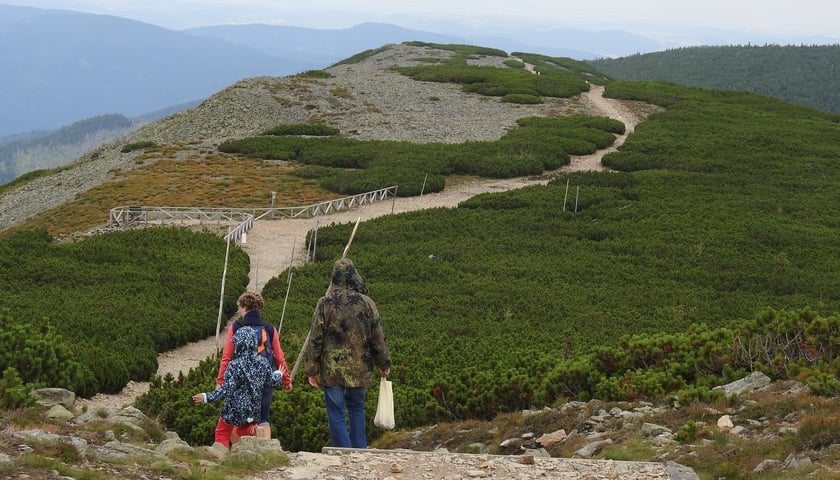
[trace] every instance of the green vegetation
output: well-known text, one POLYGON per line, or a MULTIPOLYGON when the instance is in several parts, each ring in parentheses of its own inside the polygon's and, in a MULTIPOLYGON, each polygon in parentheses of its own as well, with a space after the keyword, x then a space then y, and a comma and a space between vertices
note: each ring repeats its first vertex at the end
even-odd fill
POLYGON ((143 150, 155 147, 157 144, 152 141, 140 141, 136 142, 127 144, 121 148, 120 153, 128 153, 137 150, 143 150))
MULTIPOLYGON (((827 271, 836 270, 840 249, 837 239, 838 220, 831 209, 840 180, 837 144, 840 126, 831 116, 755 95, 707 91, 671 85, 619 82, 607 86, 610 94, 622 97, 660 99, 668 108, 637 127, 624 149, 608 157, 610 165, 632 173, 573 172, 545 186, 474 197, 456 208, 421 211, 370 220, 356 238, 351 253, 380 307, 395 357, 393 372, 398 424, 407 428, 448 420, 491 417, 499 413, 595 397, 620 400, 643 398, 714 401, 713 387, 758 369, 775 378, 799 378, 817 392, 838 394, 835 333, 840 326, 840 298, 827 271)), ((296 270, 285 315, 283 346, 290 358, 300 350, 316 299, 323 294, 333 260, 341 255, 351 224, 319 229, 316 261, 296 270)), ((319 392, 297 387, 291 394, 276 395, 271 417, 282 444, 291 449, 317 450, 327 441, 319 392)), ((210 385, 212 378, 195 371, 179 387, 175 381, 153 388, 142 404, 153 413, 186 397, 191 385, 210 385)), ((266 317, 278 319, 287 287, 285 273, 265 284, 266 317)), ((194 413, 167 407, 168 424, 185 425, 194 413)), ((202 427, 206 436, 212 435, 211 425, 202 427)))
POLYGON ((498 49, 473 45, 459 44, 444 44, 416 41, 403 42, 406 45, 421 47, 428 47, 433 49, 444 50, 455 52, 457 60, 463 64, 465 59, 478 56, 486 56, 507 57, 508 55, 505 51, 498 49))
POLYGON ((293 77, 304 78, 310 78, 321 79, 332 78, 333 76, 332 74, 324 70, 309 70, 293 75, 293 77))
POLYGON ((260 135, 288 136, 295 135, 318 136, 334 136, 339 134, 341 132, 336 128, 321 124, 290 124, 286 125, 280 125, 264 132, 260 135))
POLYGON ((362 141, 337 137, 323 138, 280 137, 264 136, 224 141, 218 149, 226 153, 236 153, 264 159, 294 160, 307 165, 327 168, 306 168, 306 175, 309 179, 321 174, 321 186, 335 192, 347 195, 358 194, 399 184, 399 196, 410 196, 439 191, 444 188, 446 175, 462 174, 496 178, 506 178, 540 174, 547 170, 553 170, 569 162, 569 155, 588 154, 612 144, 615 134, 623 133, 625 127, 618 121, 602 117, 570 116, 555 118, 532 117, 520 119, 517 127, 497 141, 454 144, 434 143, 424 144, 390 141, 362 141))
POLYGON ((483 95, 501 97, 510 94, 524 94, 536 96, 567 98, 589 90, 589 86, 583 78, 578 75, 559 73, 536 75, 519 69, 473 66, 458 64, 446 64, 442 65, 425 65, 409 67, 393 67, 397 71, 418 81, 425 81, 462 84, 464 91, 483 95))
MULTIPOLYGON (((0 369, 3 373, 2 385, 13 386, 16 382, 15 372, 27 383, 21 388, 36 386, 65 387, 87 397, 99 392, 119 392, 129 380, 148 381, 157 371, 157 354, 214 334, 219 300, 219 283, 224 262, 225 242, 216 235, 170 227, 116 232, 87 238, 72 244, 55 244, 46 232, 32 230, 15 233, 0 241, 0 281, 7 293, 0 308, 0 369)), ((235 300, 248 281, 248 257, 241 249, 232 248, 228 269, 228 290, 225 294, 225 314, 233 313, 235 300)), ((13 392, 0 392, 2 403, 14 403, 13 392)))
POLYGON ((0 193, 13 189, 17 186, 41 177, 53 174, 63 170, 64 167, 57 167, 59 168, 34 170, 16 177, 8 183, 0 185, 0 193))
POLYGON ((359 63, 379 53, 389 50, 391 47, 387 46, 383 46, 375 49, 369 49, 347 58, 331 66, 348 65, 359 63))
POLYGON ((673 82, 689 86, 750 92, 774 97, 797 104, 811 107, 827 112, 840 113, 840 45, 809 45, 791 46, 767 45, 763 46, 741 45, 742 46, 689 47, 612 59, 600 59, 589 61, 592 66, 616 79, 629 80, 649 80, 673 82))

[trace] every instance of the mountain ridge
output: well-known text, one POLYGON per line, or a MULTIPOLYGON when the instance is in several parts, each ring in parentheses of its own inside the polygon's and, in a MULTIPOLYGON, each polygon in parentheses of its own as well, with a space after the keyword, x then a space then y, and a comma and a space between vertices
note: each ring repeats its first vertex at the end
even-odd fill
MULTIPOLYGON (((121 153, 122 146, 133 143, 147 141, 176 150, 173 157, 183 159, 207 149, 214 150, 225 139, 252 136, 283 123, 303 123, 325 119, 351 138, 363 139, 450 143, 499 139, 520 117, 550 113, 561 114, 585 111, 588 107, 574 100, 557 98, 538 105, 521 105, 501 102, 494 98, 467 94, 456 84, 418 82, 389 69, 392 65, 419 65, 429 56, 449 57, 452 51, 402 45, 388 45, 380 52, 358 63, 329 68, 334 78, 318 79, 295 77, 256 77, 246 79, 218 92, 193 109, 182 111, 143 126, 121 138, 100 147, 59 171, 32 180, 0 195, 0 229, 20 224, 37 213, 59 206, 81 192, 107 181, 120 178, 124 173, 154 161, 143 156, 143 152, 121 153)), ((502 65, 505 58, 488 56, 469 60, 471 64, 502 65)))

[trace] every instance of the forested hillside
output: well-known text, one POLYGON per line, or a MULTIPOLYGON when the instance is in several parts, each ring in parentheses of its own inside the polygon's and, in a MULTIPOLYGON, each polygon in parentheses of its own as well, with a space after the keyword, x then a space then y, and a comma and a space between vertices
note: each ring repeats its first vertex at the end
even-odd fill
POLYGON ((615 79, 664 81, 699 87, 750 92, 774 97, 797 104, 811 107, 827 112, 840 113, 840 45, 787 46, 771 45, 760 46, 748 45, 744 46, 720 46, 690 47, 645 54, 638 54, 614 59, 606 58, 588 61, 591 65, 615 79))
POLYGON ((59 167, 71 162, 105 142, 123 136, 137 126, 136 122, 118 114, 99 116, 83 120, 61 128, 55 131, 41 134, 33 134, 24 138, 13 140, 0 144, 0 184, 7 183, 20 176, 32 171, 59 167))

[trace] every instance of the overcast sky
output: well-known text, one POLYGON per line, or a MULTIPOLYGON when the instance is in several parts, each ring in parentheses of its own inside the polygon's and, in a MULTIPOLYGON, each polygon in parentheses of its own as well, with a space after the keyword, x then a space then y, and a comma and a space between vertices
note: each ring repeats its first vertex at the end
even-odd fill
POLYGON ((574 28, 585 30, 619 29, 638 33, 675 32, 695 28, 715 28, 765 34, 829 36, 840 40, 840 0, 521 0, 205 0, 0 0, 0 3, 46 8, 59 8, 127 17, 172 29, 181 29, 207 25, 259 23, 316 28, 347 28, 363 22, 393 23, 407 28, 434 31, 434 26, 443 22, 457 22, 474 29, 489 30, 503 26, 522 27, 528 25, 535 29, 574 28))

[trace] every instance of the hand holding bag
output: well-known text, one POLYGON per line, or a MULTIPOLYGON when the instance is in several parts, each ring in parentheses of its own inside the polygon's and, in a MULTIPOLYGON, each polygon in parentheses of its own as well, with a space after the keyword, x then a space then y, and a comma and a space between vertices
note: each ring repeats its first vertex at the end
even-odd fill
POLYGON ((392 382, 388 381, 386 377, 381 377, 378 402, 376 413, 374 419, 374 425, 381 428, 388 429, 393 429, 395 426, 392 382))

